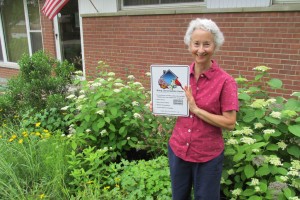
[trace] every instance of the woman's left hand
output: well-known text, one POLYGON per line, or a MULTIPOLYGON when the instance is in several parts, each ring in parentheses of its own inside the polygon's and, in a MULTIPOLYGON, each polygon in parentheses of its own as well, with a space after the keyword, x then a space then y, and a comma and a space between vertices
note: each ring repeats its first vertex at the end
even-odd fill
POLYGON ((185 86, 184 89, 187 100, 188 101, 189 109, 192 113, 196 113, 195 112, 198 108, 198 106, 197 106, 193 96, 192 94, 192 90, 190 86, 185 86))

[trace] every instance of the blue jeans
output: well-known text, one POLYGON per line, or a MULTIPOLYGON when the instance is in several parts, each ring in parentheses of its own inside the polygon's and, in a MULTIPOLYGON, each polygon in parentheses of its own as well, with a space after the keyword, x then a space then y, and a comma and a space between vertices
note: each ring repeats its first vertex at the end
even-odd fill
POLYGON ((209 161, 204 163, 200 163, 188 162, 183 160, 175 155, 169 145, 168 152, 171 178, 172 192, 172 200, 190 200, 192 188, 194 189, 194 200, 220 200, 220 182, 222 174, 222 170, 224 157, 224 153, 223 152, 217 157, 209 161))

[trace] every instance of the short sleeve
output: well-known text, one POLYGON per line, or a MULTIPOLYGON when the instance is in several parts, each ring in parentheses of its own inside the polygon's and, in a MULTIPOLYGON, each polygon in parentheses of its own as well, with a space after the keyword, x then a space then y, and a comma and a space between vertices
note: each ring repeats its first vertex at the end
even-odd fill
POLYGON ((221 110, 222 112, 235 110, 236 111, 240 110, 239 109, 238 96, 238 89, 236 81, 231 77, 224 82, 224 84, 222 90, 220 99, 221 103, 221 110))

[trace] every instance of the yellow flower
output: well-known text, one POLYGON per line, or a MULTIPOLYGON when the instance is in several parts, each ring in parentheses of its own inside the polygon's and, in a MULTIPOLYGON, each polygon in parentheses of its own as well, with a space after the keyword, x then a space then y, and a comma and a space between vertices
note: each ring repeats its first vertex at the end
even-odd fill
POLYGON ((17 142, 20 144, 24 143, 23 142, 23 139, 21 139, 17 142))
POLYGON ((28 137, 28 133, 26 132, 22 132, 23 137, 28 137))
POLYGON ((46 138, 48 138, 52 135, 50 133, 46 133, 44 136, 46 138))
POLYGON ((43 199, 47 196, 44 194, 40 194, 39 197, 41 199, 43 199))
POLYGON ((46 129, 43 130, 44 133, 48 133, 49 131, 46 129))
POLYGON ((41 136, 41 133, 39 132, 35 132, 36 137, 37 136, 41 136))
POLYGON ((38 122, 34 125, 37 127, 39 127, 41 123, 42 122, 38 122))
POLYGON ((87 182, 87 184, 91 184, 95 181, 91 181, 91 180, 87 182))
POLYGON ((104 190, 106 190, 110 189, 110 186, 106 186, 105 188, 104 186, 104 190))
POLYGON ((17 138, 17 134, 16 136, 15 134, 11 136, 12 139, 16 139, 17 138))

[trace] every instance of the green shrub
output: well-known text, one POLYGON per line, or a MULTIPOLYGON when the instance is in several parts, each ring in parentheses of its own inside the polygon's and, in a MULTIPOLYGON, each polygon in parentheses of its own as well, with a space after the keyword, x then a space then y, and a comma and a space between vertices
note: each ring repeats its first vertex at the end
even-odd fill
POLYGON ((281 97, 272 98, 268 95, 271 90, 281 88, 282 84, 281 80, 269 78, 267 71, 269 68, 262 66, 254 68, 258 73, 253 81, 249 81, 241 77, 236 79, 239 84, 239 93, 240 109, 237 122, 236 130, 224 134, 226 143, 225 152, 225 163, 222 180, 222 185, 224 194, 232 199, 249 199, 253 200, 272 199, 298 199, 295 197, 299 194, 300 184, 300 180, 299 176, 300 170, 299 154, 300 150, 300 119, 299 114, 300 108, 299 93, 294 93, 292 99, 285 99, 281 97), (270 86, 264 90, 260 85, 261 80, 266 80, 266 86, 270 86))
POLYGON ((72 73, 74 69, 73 65, 68 63, 67 61, 61 62, 55 60, 41 51, 38 51, 31 56, 24 54, 21 58, 18 63, 20 67, 20 72, 17 77, 11 78, 8 82, 5 94, 0 96, 0 119, 4 119, 6 117, 10 117, 29 109, 33 109, 37 111, 52 106, 63 106, 65 102, 61 101, 64 97, 67 91, 68 87, 72 80, 72 73))

